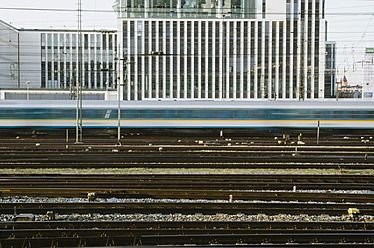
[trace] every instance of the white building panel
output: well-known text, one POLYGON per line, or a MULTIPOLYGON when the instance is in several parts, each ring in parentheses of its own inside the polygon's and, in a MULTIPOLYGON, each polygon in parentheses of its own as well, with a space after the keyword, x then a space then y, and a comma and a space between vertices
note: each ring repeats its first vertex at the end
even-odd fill
POLYGON ((25 82, 21 82, 21 72, 19 69, 20 64, 19 41, 19 31, 15 28, 1 21, 0 22, 0 80, 1 88, 26 88, 25 82))

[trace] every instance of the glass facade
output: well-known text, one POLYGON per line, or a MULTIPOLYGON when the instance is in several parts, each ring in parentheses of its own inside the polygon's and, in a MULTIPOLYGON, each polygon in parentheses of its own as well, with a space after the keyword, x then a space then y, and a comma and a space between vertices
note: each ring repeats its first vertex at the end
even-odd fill
POLYGON ((131 62, 127 71, 124 89, 124 100, 162 99, 202 99, 206 100, 245 99, 306 99, 323 98, 325 94, 324 80, 325 74, 325 21, 322 17, 323 0, 287 0, 219 1, 214 3, 207 0, 203 2, 185 1, 176 1, 177 9, 171 8, 173 2, 163 3, 162 7, 154 1, 144 2, 144 6, 134 9, 135 1, 119 1, 115 7, 119 16, 123 37, 120 46, 123 50, 124 58, 131 62), (243 15, 246 6, 255 10, 250 17, 243 15), (207 4, 214 6, 210 12, 204 8, 198 7, 207 4), (223 14, 223 10, 228 11, 229 16, 223 14), (155 16, 155 12, 164 14, 155 16), (218 8, 225 5, 229 8, 218 8), (284 11, 283 15, 275 14, 284 11), (200 13, 194 11, 200 8, 200 13))
POLYGON ((326 42, 326 57, 325 64, 326 62, 325 69, 325 98, 330 98, 334 96, 335 96, 336 92, 335 93, 336 83, 336 59, 335 61, 336 55, 336 43, 334 42, 326 42))
MULTIPOLYGON (((69 32, 56 32, 46 33, 42 32, 41 35, 41 88, 58 89, 68 89, 75 86, 77 81, 78 51, 78 40, 77 33, 69 32)), ((116 66, 115 58, 117 53, 117 34, 113 32, 91 33, 81 33, 82 49, 82 77, 83 87, 87 89, 97 89, 116 88, 115 82, 116 66)))
MULTIPOLYGON (((122 18, 170 18, 174 19, 185 18, 238 18, 255 19, 257 12, 257 6, 262 6, 257 3, 259 0, 118 0, 114 7, 118 15, 122 18)), ((259 15, 265 15, 264 11, 259 15)), ((260 0, 262 1, 266 2, 266 0, 260 0)))

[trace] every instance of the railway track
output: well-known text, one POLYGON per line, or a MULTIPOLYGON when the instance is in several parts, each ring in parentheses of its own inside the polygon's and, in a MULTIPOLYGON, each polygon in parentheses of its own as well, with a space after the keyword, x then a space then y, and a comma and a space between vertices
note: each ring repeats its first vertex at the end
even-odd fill
MULTIPOLYGON (((302 134, 304 142, 308 145, 317 145, 317 129, 288 129, 270 130, 262 129, 258 130, 254 129, 195 129, 197 128, 189 129, 133 129, 123 128, 121 134, 122 140, 124 144, 141 145, 152 143, 156 145, 193 144, 197 141, 202 140, 212 143, 220 144, 224 145, 228 143, 249 143, 253 142, 257 145, 274 145, 288 137, 289 144, 298 142, 298 136, 302 134)), ((54 144, 59 143, 65 143, 67 138, 70 144, 75 143, 75 130, 70 128, 68 138, 65 129, 49 130, 15 129, 0 129, 0 143, 17 144, 35 142, 54 144)), ((369 129, 357 130, 321 129, 319 141, 320 145, 335 146, 348 146, 352 145, 357 146, 364 146, 370 142, 374 142, 374 131, 369 129)), ((84 135, 83 139, 86 144, 101 144, 112 145, 117 143, 117 129, 93 129, 89 128, 84 130, 84 135)))
POLYGON ((41 144, 16 147, 0 146, 0 168, 122 168, 203 168, 322 168, 371 169, 374 165, 374 147, 368 146, 283 146, 232 145, 220 146, 203 143, 199 145, 152 145, 133 146, 129 145, 120 147, 100 145, 63 145, 41 144))
POLYGON ((336 175, 321 176, 313 175, 150 175, 33 175, 4 174, 0 176, 0 212, 7 221, 0 221, 0 247, 74 247, 81 246, 92 247, 105 246, 176 247, 181 246, 270 247, 369 247, 374 245, 374 223, 370 221, 374 215, 374 194, 371 193, 374 176, 336 175), (361 211, 357 221, 319 221, 320 217, 325 218, 349 219, 347 209, 356 208, 361 211), (245 216, 270 216, 281 217, 285 221, 248 221, 245 216), (36 221, 16 221, 11 216, 17 217, 21 214, 37 216, 36 221), (94 202, 88 202, 87 193, 95 193, 97 198, 94 202), (298 216, 313 220, 295 222, 290 219, 298 216), (60 197, 81 197, 72 201, 60 197), (227 221, 233 216, 243 221, 227 221), (137 216, 148 219, 147 221, 139 221, 137 216), (316 191, 316 185, 324 189, 316 191), (229 201, 229 194, 234 201, 229 201), (213 216, 216 221, 209 221, 213 216), (120 220, 126 218, 131 220, 120 220))
POLYGON ((373 245, 374 239, 373 223, 331 222, 216 222, 115 222, 86 222, 62 222, 50 221, 48 222, 16 222, 0 223, 1 232, 0 239, 2 247, 50 247, 62 245, 79 246, 135 246, 162 245, 167 246, 184 245, 199 245, 220 246, 224 245, 253 247, 257 246, 266 247, 275 247, 280 246, 284 247, 312 246, 321 247, 320 245, 329 244, 325 247, 335 247, 346 244, 352 247, 361 247, 373 245))
POLYGON ((25 196, 36 197, 40 196, 45 197, 78 197, 82 198, 86 197, 89 192, 95 192, 98 197, 109 198, 135 198, 172 199, 197 199, 220 200, 228 199, 230 195, 238 200, 252 201, 256 200, 259 201, 293 201, 306 202, 310 201, 331 202, 347 202, 370 203, 374 201, 374 198, 373 194, 354 194, 332 193, 318 193, 296 192, 254 192, 232 191, 218 191, 170 190, 139 190, 113 191, 108 192, 98 189, 89 190, 87 189, 68 189, 64 190, 48 189, 37 189, 25 190, 13 189, 9 190, 7 189, 2 191, 2 196, 25 196))
POLYGON ((144 198, 167 199, 196 199, 227 200, 229 195, 233 196, 235 200, 256 200, 301 201, 344 202, 354 202, 367 203, 374 202, 373 186, 374 176, 332 175, 319 176, 297 175, 165 175, 47 175, 5 175, 0 175, 0 192, 3 197, 21 196, 70 197, 86 197, 88 193, 93 192, 100 198, 144 198), (359 194, 351 191, 360 190, 359 194))
POLYGON ((264 175, 248 174, 244 175, 230 174, 224 175, 220 174, 198 175, 148 174, 136 174, 132 175, 122 174, 112 175, 114 174, 101 175, 89 174, 91 175, 57 174, 48 175, 32 174, 0 174, 0 187, 4 189, 10 186, 20 188, 93 188, 128 189, 195 189, 200 190, 204 189, 211 190, 292 190, 295 185, 298 190, 373 190, 374 175, 273 175, 264 175))
POLYGON ((2 214, 14 214, 15 211, 18 214, 25 213, 39 215, 46 215, 46 213, 51 211, 55 214, 63 215, 82 214, 139 214, 173 214, 192 215, 196 214, 209 215, 224 214, 235 215, 239 214, 248 215, 256 215, 260 214, 269 215, 287 214, 294 215, 319 215, 340 216, 347 215, 348 208, 358 208, 361 215, 370 215, 374 216, 374 204, 368 203, 325 203, 269 202, 234 202, 230 203, 226 202, 192 202, 188 203, 184 202, 143 202, 139 201, 135 202, 75 202, 64 203, 60 202, 48 203, 0 203, 0 209, 2 214))
POLYGON ((173 199, 194 199, 227 200, 230 194, 236 200, 290 201, 309 202, 307 201, 369 203, 374 202, 373 183, 374 176, 326 175, 322 176, 290 175, 114 175, 24 175, 0 175, 0 192, 3 197, 25 196, 36 197, 40 196, 47 197, 86 197, 88 193, 95 193, 97 197, 106 198, 136 198, 173 199))
MULTIPOLYGON (((316 176, 298 175, 179 175, 85 175, 1 174, 0 179, 0 230, 0 247, 71 247, 84 246, 89 247, 110 246, 125 247, 142 246, 150 248, 163 246, 172 247, 188 246, 207 247, 374 247, 374 185, 374 176, 338 175, 316 176), (360 209, 360 217, 353 221, 348 221, 348 208, 360 209), (16 221, 19 214, 32 214, 37 217, 37 221, 16 221), (274 217, 274 221, 249 221, 241 216, 274 217), (87 193, 93 193, 97 199, 90 203, 87 199, 87 193), (311 221, 292 221, 300 216, 311 221), (326 222, 322 218, 341 221, 326 222), (139 216, 148 220, 139 222, 139 216), (242 217, 243 221, 231 221, 242 217), (191 215, 195 221, 188 221, 191 215), (216 221, 208 221, 211 216, 216 221)), ((374 146, 368 146, 359 139, 351 140, 334 139, 322 141, 317 147, 314 139, 304 139, 306 145, 298 145, 289 141, 266 139, 218 139, 174 138, 168 141, 164 139, 128 139, 126 145, 118 147, 106 142, 90 142, 80 145, 36 138, 26 140, 19 139, 15 142, 0 141, 0 168, 147 168, 337 168, 372 169, 374 164, 374 146)))

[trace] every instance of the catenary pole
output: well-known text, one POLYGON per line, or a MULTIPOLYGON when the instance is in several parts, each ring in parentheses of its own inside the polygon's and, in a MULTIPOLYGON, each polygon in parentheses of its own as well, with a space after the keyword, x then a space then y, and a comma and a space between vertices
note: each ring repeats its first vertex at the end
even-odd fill
POLYGON ((78 25, 77 36, 78 34, 77 42, 78 42, 77 46, 78 50, 77 57, 77 78, 76 82, 77 92, 77 99, 76 120, 76 143, 82 143, 83 141, 83 131, 82 124, 83 126, 82 113, 82 60, 82 33, 81 35, 82 27, 82 0, 78 0, 78 25))

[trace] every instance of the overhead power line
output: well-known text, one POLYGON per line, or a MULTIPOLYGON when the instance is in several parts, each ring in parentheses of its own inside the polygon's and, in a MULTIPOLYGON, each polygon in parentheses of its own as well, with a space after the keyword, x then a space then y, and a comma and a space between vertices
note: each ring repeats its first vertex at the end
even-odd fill
MULTIPOLYGON (((4 10, 25 11, 34 11, 65 12, 76 12, 78 9, 69 9, 47 8, 36 8, 14 7, 0 7, 0 10, 4 10)), ((344 15, 344 16, 348 15, 352 15, 365 16, 365 15, 372 16, 374 12, 349 12, 351 13, 343 12, 326 12, 325 15, 330 16, 338 15, 336 16, 344 15)), ((115 10, 109 10, 87 9, 82 9, 82 12, 89 12, 96 13, 94 12, 111 13, 115 13, 115 10)), ((162 10, 167 9, 174 9, 169 7, 167 8, 154 8, 150 7, 148 13, 158 13, 162 10)), ((191 10, 193 13, 190 14, 206 13, 201 11, 204 9, 198 8, 183 8, 183 10, 191 10)), ((266 15, 286 15, 286 12, 267 12, 266 15)), ((138 8, 134 8, 128 7, 131 9, 131 13, 144 13, 144 10, 138 10, 138 8)), ((241 12, 239 13, 231 13, 234 14, 259 14, 257 15, 263 14, 262 12, 258 13, 254 12, 241 12)), ((299 14, 304 15, 304 13, 292 13, 295 14, 299 14)), ((319 13, 315 13, 312 15, 319 15, 319 13)), ((225 8, 221 8, 222 10, 227 9, 225 8)), ((310 13, 307 14, 310 15, 310 13)))
MULTIPOLYGON (((66 9, 48 8, 33 8, 15 7, 0 7, 0 10, 5 10, 24 11, 41 11, 60 12, 77 12, 77 9, 66 9)), ((87 10, 89 9, 83 10, 82 8, 82 12, 99 12, 114 13, 114 10, 87 10)))

